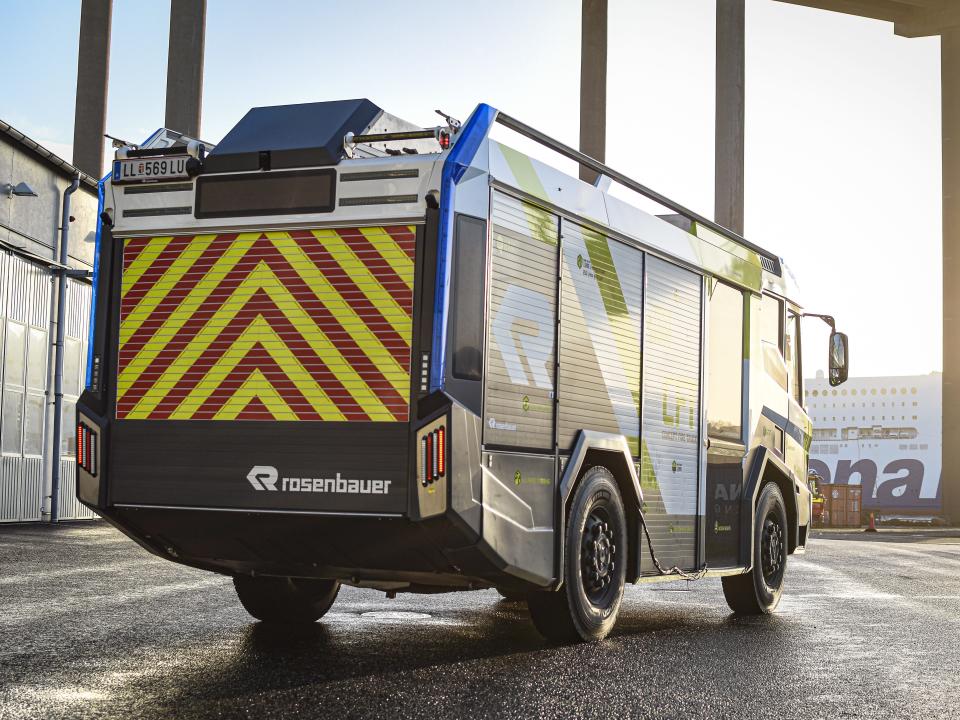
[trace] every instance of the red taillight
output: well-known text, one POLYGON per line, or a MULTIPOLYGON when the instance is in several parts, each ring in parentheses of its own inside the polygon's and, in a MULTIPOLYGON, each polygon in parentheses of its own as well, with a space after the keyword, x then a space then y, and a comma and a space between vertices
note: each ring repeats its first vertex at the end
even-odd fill
POLYGON ((420 465, 421 473, 420 481, 425 487, 446 475, 446 439, 445 426, 440 426, 422 436, 420 449, 421 457, 420 465))
POLYGON ((77 449, 76 453, 78 465, 87 472, 95 476, 97 472, 96 459, 96 440, 97 436, 95 432, 80 421, 77 426, 77 449))
POLYGON ((442 150, 447 150, 450 146, 450 133, 446 131, 440 131, 438 137, 439 143, 442 150))
POLYGON ((426 437, 426 476, 428 483, 433 481, 434 477, 434 452, 433 433, 429 433, 426 437))
POLYGON ((436 432, 437 437, 436 442, 438 450, 437 473, 439 477, 443 477, 445 474, 445 427, 441 426, 436 432))

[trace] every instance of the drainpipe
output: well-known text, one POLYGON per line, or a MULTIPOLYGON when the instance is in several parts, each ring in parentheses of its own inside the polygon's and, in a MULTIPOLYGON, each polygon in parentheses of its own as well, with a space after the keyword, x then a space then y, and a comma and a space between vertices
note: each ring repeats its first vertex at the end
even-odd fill
POLYGON ((58 522, 58 504, 61 475, 60 471, 62 432, 64 328, 68 253, 71 196, 79 187, 80 175, 76 174, 70 186, 64 192, 62 207, 60 252, 58 276, 57 311, 55 353, 54 398, 53 454, 50 523, 58 522))

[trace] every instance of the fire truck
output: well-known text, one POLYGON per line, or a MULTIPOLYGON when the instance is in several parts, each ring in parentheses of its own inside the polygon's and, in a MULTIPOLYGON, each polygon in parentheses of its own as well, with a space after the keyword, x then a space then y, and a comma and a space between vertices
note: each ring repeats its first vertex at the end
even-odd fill
MULTIPOLYGON (((447 116, 437 128, 409 124, 364 99, 252 108, 216 146, 162 128, 141 145, 118 148, 112 174, 102 183, 88 385, 77 406, 78 498, 150 552, 175 562, 231 576, 242 606, 264 623, 314 622, 330 608, 342 584, 384 591, 426 593, 491 588, 526 601, 537 629, 555 641, 591 641, 607 636, 616 621, 627 583, 720 576, 726 601, 736 613, 769 613, 781 599, 788 556, 807 547, 812 517, 807 475, 811 424, 802 404, 801 307, 783 260, 628 177, 489 106, 481 103, 463 124, 447 116), (596 175, 586 183, 491 137, 493 130, 530 141, 596 175), (608 192, 614 183, 657 202, 666 212, 655 216, 608 192)), ((847 337, 833 330, 829 350, 831 384, 847 379, 847 337)))

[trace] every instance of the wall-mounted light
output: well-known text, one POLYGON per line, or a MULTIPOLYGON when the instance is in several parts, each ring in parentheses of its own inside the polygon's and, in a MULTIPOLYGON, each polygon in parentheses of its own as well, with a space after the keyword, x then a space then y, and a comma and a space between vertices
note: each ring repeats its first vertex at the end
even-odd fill
POLYGON ((4 192, 8 198, 19 197, 37 197, 37 193, 25 182, 21 182, 15 185, 11 183, 5 183, 2 187, 4 192))

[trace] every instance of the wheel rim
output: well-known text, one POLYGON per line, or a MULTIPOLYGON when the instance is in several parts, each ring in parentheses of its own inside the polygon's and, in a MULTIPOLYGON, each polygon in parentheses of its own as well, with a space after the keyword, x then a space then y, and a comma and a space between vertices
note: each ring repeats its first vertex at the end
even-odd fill
POLYGON ((771 511, 767 516, 764 522, 761 540, 761 566, 764 581, 770 589, 776 590, 780 586, 784 570, 786 558, 786 548, 784 531, 779 516, 771 511))
POLYGON ((595 507, 590 513, 585 522, 581 538, 581 574, 584 591, 591 604, 598 607, 608 607, 616 592, 616 585, 614 581, 616 568, 615 557, 617 550, 614 540, 614 530, 611 526, 610 517, 603 507, 595 507))

